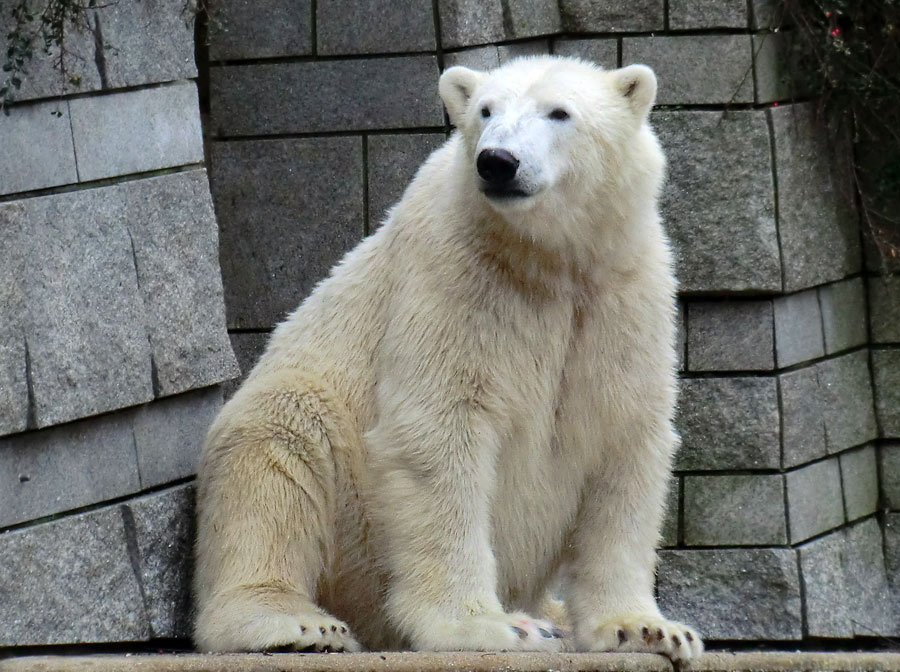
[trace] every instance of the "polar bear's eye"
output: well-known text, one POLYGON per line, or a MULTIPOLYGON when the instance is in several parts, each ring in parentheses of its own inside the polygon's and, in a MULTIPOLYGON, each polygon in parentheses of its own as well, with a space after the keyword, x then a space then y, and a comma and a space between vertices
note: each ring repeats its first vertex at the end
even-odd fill
POLYGON ((491 112, 489 108, 489 107, 486 106, 481 109, 481 114, 482 118, 488 118, 491 116, 491 112))
POLYGON ((561 108, 555 108, 549 113, 548 118, 558 121, 563 121, 569 118, 569 114, 565 110, 561 108))

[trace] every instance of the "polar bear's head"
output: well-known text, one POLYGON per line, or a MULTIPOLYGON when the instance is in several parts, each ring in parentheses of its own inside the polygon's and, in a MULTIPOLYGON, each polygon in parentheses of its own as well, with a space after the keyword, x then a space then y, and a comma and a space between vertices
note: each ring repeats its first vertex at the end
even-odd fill
POLYGON ((646 121, 656 95, 656 77, 647 66, 633 65, 610 72, 576 59, 549 56, 516 60, 488 73, 457 66, 444 71, 438 88, 451 120, 462 135, 467 167, 473 183, 494 210, 507 217, 538 211, 543 214, 564 210, 605 207, 597 199, 618 201, 623 185, 632 198, 636 185, 653 201, 660 184, 664 159, 646 121), (622 185, 637 177, 641 184, 622 185))

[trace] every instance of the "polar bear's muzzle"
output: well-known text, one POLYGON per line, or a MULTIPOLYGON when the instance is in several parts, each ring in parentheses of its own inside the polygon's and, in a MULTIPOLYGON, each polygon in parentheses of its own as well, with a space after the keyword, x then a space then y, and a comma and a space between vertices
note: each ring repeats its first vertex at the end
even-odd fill
POLYGON ((520 161, 508 151, 501 149, 484 149, 478 155, 476 162, 476 167, 478 174, 481 179, 480 188, 487 196, 495 198, 524 197, 531 195, 523 190, 516 179, 520 161))

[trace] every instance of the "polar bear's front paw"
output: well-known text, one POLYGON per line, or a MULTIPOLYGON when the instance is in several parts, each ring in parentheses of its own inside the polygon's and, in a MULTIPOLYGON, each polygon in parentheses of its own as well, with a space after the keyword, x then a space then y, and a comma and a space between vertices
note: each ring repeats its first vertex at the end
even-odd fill
POLYGON ((683 624, 667 620, 655 614, 643 615, 624 615, 624 616, 603 621, 594 626, 578 638, 579 649, 590 651, 650 652, 663 654, 675 661, 687 661, 699 657, 703 652, 703 642, 695 630, 683 624))
POLYGON ((271 646, 265 647, 265 651, 274 652, 304 651, 309 652, 358 652, 363 649, 351 634, 347 625, 339 620, 317 610, 304 613, 282 617, 272 623, 275 627, 270 634, 274 641, 271 646))
POLYGON ((548 621, 533 618, 523 613, 490 613, 476 615, 453 621, 436 623, 416 644, 415 648, 421 650, 446 651, 525 651, 560 652, 566 648, 564 633, 548 621))

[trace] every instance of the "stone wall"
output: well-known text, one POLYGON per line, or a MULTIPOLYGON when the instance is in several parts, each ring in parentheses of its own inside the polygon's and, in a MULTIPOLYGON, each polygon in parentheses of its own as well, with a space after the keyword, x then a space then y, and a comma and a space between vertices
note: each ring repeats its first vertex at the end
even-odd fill
POLYGON ((830 148, 808 104, 793 104, 778 65, 788 31, 771 32, 771 4, 761 0, 400 0, 215 0, 209 24, 206 145, 224 288, 225 314, 199 131, 191 30, 179 0, 120 0, 97 14, 111 48, 98 59, 92 35, 84 35, 78 91, 41 65, 9 117, 0 117, 0 148, 12 147, 19 166, 0 160, 0 340, 0 435, 0 577, 0 646, 70 642, 136 641, 186 636, 192 470, 202 432, 222 400, 216 384, 235 372, 224 330, 245 373, 264 347, 268 333, 346 251, 376 226, 424 159, 450 132, 436 91, 440 69, 458 63, 486 69, 530 52, 577 55, 610 67, 644 61, 660 78, 659 106, 651 118, 670 160, 663 206, 681 278, 682 392, 678 423, 684 440, 672 486, 657 588, 664 612, 695 624, 711 640, 791 641, 900 634, 900 282, 877 277, 848 198, 846 167, 829 161, 830 148))
MULTIPOLYGON (((66 32, 65 77, 42 52, 36 20, 19 31, 34 38, 35 53, 14 104, 0 118, 0 646, 141 640, 187 636, 189 615, 186 587, 191 530, 192 478, 205 431, 222 403, 221 384, 239 373, 226 330, 216 225, 205 167, 194 57, 194 19, 182 0, 119 0, 90 11, 66 32)), ((0 36, 12 31, 12 0, 0 0, 0 36)))

